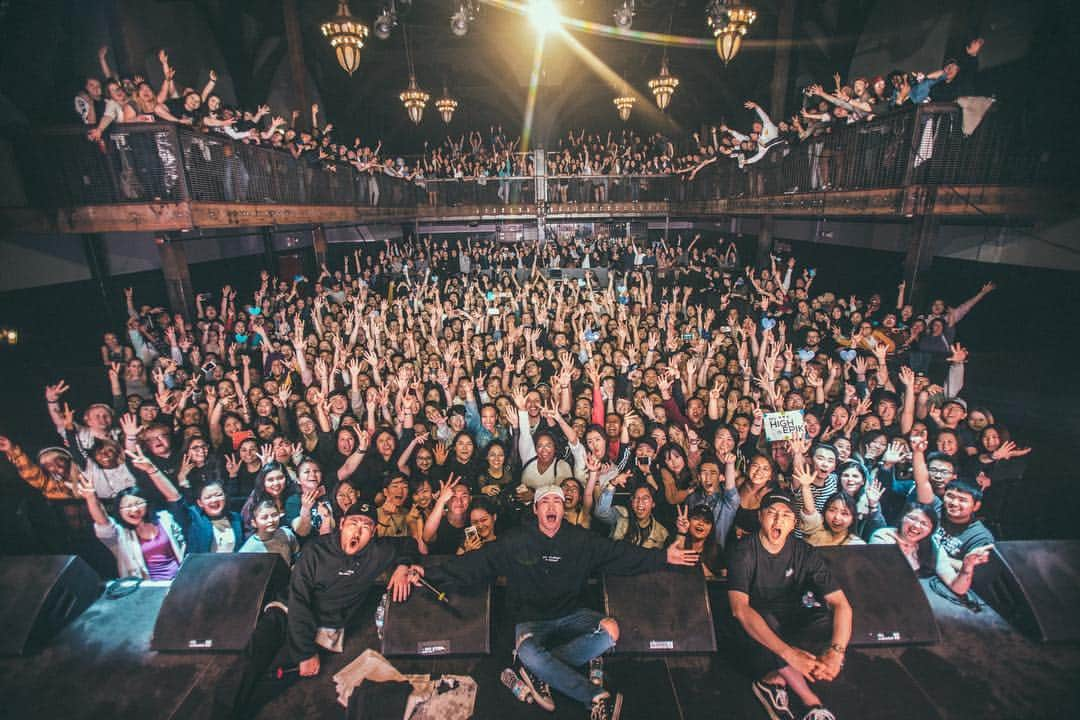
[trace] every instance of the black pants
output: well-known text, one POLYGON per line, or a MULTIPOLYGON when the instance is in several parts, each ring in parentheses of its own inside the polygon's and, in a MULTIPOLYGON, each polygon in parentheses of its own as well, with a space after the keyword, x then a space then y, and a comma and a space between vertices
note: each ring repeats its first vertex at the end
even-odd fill
MULTIPOLYGON (((832 631, 832 615, 826 608, 800 608, 793 612, 779 614, 757 610, 772 630, 787 643, 792 646, 816 654, 829 644, 832 631)), ((754 679, 760 679, 772 672, 785 667, 787 663, 749 635, 739 622, 735 620, 735 633, 744 650, 749 669, 754 679)))
POLYGON ((294 668, 297 662, 289 656, 287 642, 287 615, 279 609, 271 608, 260 616, 248 645, 237 659, 237 663, 229 677, 215 688, 213 720, 243 720, 254 717, 262 707, 294 684, 300 678, 297 672, 286 673, 279 680, 273 672, 279 667, 286 669, 294 668))

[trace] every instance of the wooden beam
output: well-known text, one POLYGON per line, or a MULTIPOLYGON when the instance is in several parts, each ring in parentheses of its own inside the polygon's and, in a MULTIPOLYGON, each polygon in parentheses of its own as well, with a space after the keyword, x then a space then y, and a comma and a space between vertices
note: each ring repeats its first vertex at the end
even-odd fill
MULTIPOLYGON (((388 208, 347 205, 283 205, 267 203, 195 202, 159 202, 84 206, 47 211, 28 208, 0 208, 0 223, 6 232, 66 234, 117 232, 175 232, 186 230, 297 225, 341 225, 374 223, 536 219, 536 204, 493 204, 445 207, 388 208)), ((914 185, 904 188, 840 191, 682 202, 661 201, 549 204, 547 218, 564 219, 643 217, 647 218, 752 216, 910 219, 919 213, 929 186, 914 185)), ((1058 217, 1080 204, 1080 194, 1069 191, 1003 186, 939 186, 933 213, 942 219, 1029 219, 1039 217, 1058 217)))

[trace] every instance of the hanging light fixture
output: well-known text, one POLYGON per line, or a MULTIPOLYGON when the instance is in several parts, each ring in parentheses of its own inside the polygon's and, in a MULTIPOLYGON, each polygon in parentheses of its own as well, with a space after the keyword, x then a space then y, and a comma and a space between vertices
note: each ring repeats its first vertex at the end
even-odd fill
POLYGON ((369 33, 367 26, 359 22, 352 17, 349 9, 347 0, 341 0, 338 4, 338 15, 321 25, 321 31, 335 51, 339 65, 351 76, 358 67, 360 59, 360 52, 369 33))
POLYGON ((635 11, 633 0, 622 0, 622 2, 617 6, 613 12, 613 19, 615 24, 619 29, 628 30, 631 28, 635 11))
POLYGON ((450 124, 454 113, 458 106, 458 102, 450 97, 444 84, 444 92, 442 97, 435 102, 435 106, 445 124, 450 124))
POLYGON ((417 84, 406 32, 403 25, 402 32, 410 78, 408 88, 399 95, 400 99, 407 111, 410 120, 415 124, 419 125, 422 120, 424 110, 430 97, 428 93, 419 88, 417 84))
POLYGON ((415 124, 420 124, 427 101, 430 99, 430 95, 418 87, 416 81, 415 76, 410 75, 410 80, 408 88, 400 94, 400 98, 406 109, 410 120, 415 124))
POLYGON ((716 38, 717 53, 726 65, 736 56, 741 47, 742 39, 746 34, 750 26, 756 19, 756 12, 753 8, 741 4, 740 0, 713 0, 707 11, 707 23, 716 38))
POLYGON ((622 95, 614 98, 613 102, 617 109, 620 119, 625 122, 629 120, 634 106, 636 102, 636 98, 631 94, 628 87, 624 85, 624 89, 622 95))
POLYGON ((382 40, 389 39, 392 33, 393 28, 397 26, 398 22, 397 8, 394 0, 390 0, 389 4, 384 6, 374 22, 373 27, 374 36, 382 40))
POLYGON ((659 75, 649 81, 649 86, 655 98, 658 108, 662 111, 668 107, 672 96, 680 81, 678 78, 670 74, 665 51, 659 75))

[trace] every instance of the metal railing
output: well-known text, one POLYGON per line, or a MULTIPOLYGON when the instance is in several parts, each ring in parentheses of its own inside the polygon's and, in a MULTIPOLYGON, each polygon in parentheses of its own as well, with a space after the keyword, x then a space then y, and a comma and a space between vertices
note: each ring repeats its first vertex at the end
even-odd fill
POLYGON ((84 126, 46 130, 36 142, 19 144, 20 164, 32 204, 53 207, 156 201, 246 202, 251 203, 351 205, 390 207, 412 207, 417 203, 412 183, 376 171, 360 172, 349 164, 302 156, 295 158, 287 150, 245 143, 214 132, 208 133, 164 123, 116 124, 100 142, 89 141, 84 126))
POLYGON ((722 158, 703 168, 675 192, 678 200, 710 200, 734 197, 755 197, 835 190, 889 189, 914 184, 993 185, 1005 184, 1028 185, 1039 181, 1042 168, 1037 155, 1025 144, 1018 142, 1017 122, 992 108, 966 135, 961 107, 951 104, 924 104, 910 110, 893 113, 870 121, 841 125, 826 124, 818 126, 811 135, 795 143, 775 143, 758 162, 741 165, 734 159, 722 158))
POLYGON ((350 164, 293 155, 284 149, 244 143, 215 132, 208 133, 164 123, 116 125, 101 142, 89 142, 84 126, 49 130, 17 146, 29 198, 40 208, 153 201, 193 201, 372 206, 418 209, 482 205, 528 205, 544 197, 549 204, 667 201, 673 203, 839 190, 885 189, 917 184, 990 185, 1029 185, 1039 181, 1043 168, 1039 154, 1019 139, 1040 135, 1016 131, 1020 124, 993 106, 974 128, 969 115, 966 135, 964 112, 956 104, 928 104, 868 121, 845 125, 825 123, 797 142, 776 142, 758 162, 741 164, 725 156, 695 172, 669 175, 505 176, 400 179, 376 170, 361 172, 350 164))

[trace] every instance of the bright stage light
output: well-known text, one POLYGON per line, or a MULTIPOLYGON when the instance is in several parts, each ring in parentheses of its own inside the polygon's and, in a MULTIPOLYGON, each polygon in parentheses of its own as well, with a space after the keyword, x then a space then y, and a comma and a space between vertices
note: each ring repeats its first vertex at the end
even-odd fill
POLYGON ((543 35, 547 33, 556 31, 561 27, 562 17, 558 8, 552 0, 531 0, 528 6, 528 16, 539 34, 543 35))

